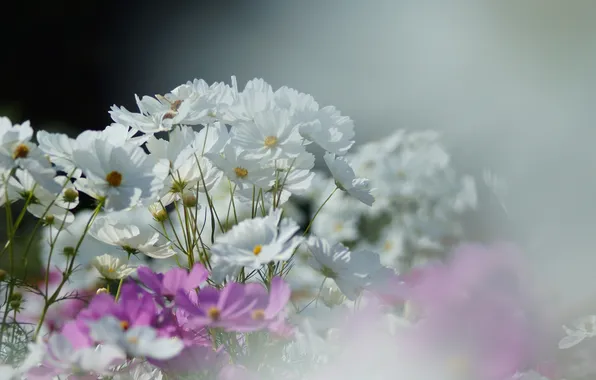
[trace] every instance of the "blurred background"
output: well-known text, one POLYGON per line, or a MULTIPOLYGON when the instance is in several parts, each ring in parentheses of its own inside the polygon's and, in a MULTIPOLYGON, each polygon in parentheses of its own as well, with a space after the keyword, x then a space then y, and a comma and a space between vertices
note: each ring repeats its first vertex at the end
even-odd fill
POLYGON ((5 7, 0 25, 4 43, 0 60, 0 112, 16 122, 30 120, 34 128, 66 132, 74 136, 85 129, 100 129, 111 123, 107 112, 112 103, 134 109, 134 95, 162 94, 194 77, 230 83, 230 75, 237 75, 240 86, 252 77, 262 77, 276 87, 286 85, 311 94, 322 104, 333 104, 356 121, 357 142, 380 138, 401 127, 412 130, 434 129, 442 131, 457 168, 480 177, 483 168, 489 168, 509 183, 508 218, 489 210, 472 218, 471 226, 483 225, 482 239, 516 238, 524 246, 541 273, 541 285, 553 290, 553 299, 565 296, 566 302, 585 304, 596 299, 595 211, 596 116, 596 1, 516 0, 475 1, 408 0, 194 1, 57 1, 17 1, 5 7))

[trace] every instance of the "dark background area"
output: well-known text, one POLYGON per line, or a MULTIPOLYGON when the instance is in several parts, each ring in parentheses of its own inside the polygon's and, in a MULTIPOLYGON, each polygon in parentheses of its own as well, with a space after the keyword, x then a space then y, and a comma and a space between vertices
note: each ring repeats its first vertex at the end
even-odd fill
MULTIPOLYGON (((220 20, 226 24, 233 21, 235 15, 244 13, 247 1, 180 1, 172 2, 150 1, 63 1, 25 1, 2 4, 3 14, 0 29, 2 40, 2 52, 0 56, 0 114, 9 116, 15 122, 30 120, 34 129, 59 130, 74 135, 86 129, 101 129, 112 122, 107 112, 112 104, 119 104, 134 110, 134 93, 149 94, 159 91, 164 92, 192 78, 186 73, 180 73, 180 83, 165 83, 170 78, 161 80, 147 71, 147 56, 159 54, 160 43, 156 43, 156 35, 172 40, 172 45, 184 46, 184 36, 171 35, 169 25, 177 22, 171 18, 184 12, 186 8, 201 9, 197 17, 184 20, 189 23, 188 35, 193 35, 193 30, 204 39, 209 38, 203 33, 220 20), (130 58, 139 56, 139 61, 130 58)), ((196 76, 200 76, 203 61, 196 63, 196 76)))

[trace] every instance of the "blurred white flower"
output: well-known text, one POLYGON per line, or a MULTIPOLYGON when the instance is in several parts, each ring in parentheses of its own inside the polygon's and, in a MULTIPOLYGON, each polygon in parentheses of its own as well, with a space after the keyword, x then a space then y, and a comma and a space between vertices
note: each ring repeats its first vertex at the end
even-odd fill
POLYGON ((353 170, 346 160, 340 157, 335 157, 335 155, 330 153, 325 153, 324 159, 338 187, 347 192, 352 196, 369 206, 373 205, 374 199, 370 192, 369 180, 364 178, 356 178, 355 174, 353 170))
POLYGON ((587 338, 591 338, 596 336, 596 315, 589 316, 583 317, 575 321, 572 328, 565 326, 563 328, 567 336, 561 339, 558 345, 560 349, 567 349, 572 347, 578 344, 582 341, 587 338))
POLYGON ((367 250, 363 250, 352 252, 340 243, 332 244, 325 239, 312 236, 307 240, 307 246, 312 255, 308 261, 309 265, 324 276, 333 280, 348 299, 354 300, 366 286, 370 285, 372 277, 379 273, 383 268, 380 262, 378 254, 367 250))
POLYGON ((124 351, 131 357, 143 357, 161 360, 166 360, 172 358, 180 353, 184 347, 183 342, 177 338, 159 337, 157 331, 149 326, 134 326, 128 329, 123 328, 120 321, 113 316, 107 316, 97 321, 89 322, 90 331, 90 335, 95 341, 116 347, 124 351))
POLYGON ((354 123, 349 117, 343 116, 334 106, 328 106, 319 110, 314 116, 313 120, 305 123, 302 123, 299 130, 302 137, 317 144, 328 152, 338 155, 345 155, 354 143, 354 123))

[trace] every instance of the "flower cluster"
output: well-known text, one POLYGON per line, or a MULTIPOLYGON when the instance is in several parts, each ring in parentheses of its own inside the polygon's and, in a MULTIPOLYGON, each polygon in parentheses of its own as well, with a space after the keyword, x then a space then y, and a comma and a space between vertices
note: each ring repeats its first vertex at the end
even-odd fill
MULTIPOLYGON (((312 229, 314 233, 338 242, 378 252, 384 265, 403 271, 427 261, 441 257, 462 237, 462 228, 458 221, 458 214, 475 208, 477 200, 474 178, 468 176, 458 177, 450 164, 450 157, 440 142, 440 136, 434 132, 407 132, 399 129, 386 139, 363 144, 353 153, 347 155, 357 175, 368 178, 372 187, 375 201, 372 207, 366 207, 349 197, 338 196, 330 199, 313 224, 312 229)), ((330 179, 321 173, 315 178, 315 185, 305 198, 313 205, 313 211, 322 203, 340 174, 331 166, 331 156, 324 156, 334 177, 330 179)), ((359 197, 347 185, 348 193, 366 203, 366 194, 359 197)))
MULTIPOLYGON (((477 204, 473 179, 458 177, 450 166, 449 157, 433 133, 396 133, 383 141, 364 145, 352 152, 355 134, 353 121, 332 106, 321 106, 310 96, 284 86, 276 90, 260 78, 252 80, 240 91, 233 76, 231 85, 197 80, 178 86, 165 95, 135 97, 138 111, 116 106, 109 110, 113 123, 100 131, 86 131, 75 137, 38 130, 35 144, 29 123, 13 124, 6 118, 0 119, 1 204, 7 208, 7 243, 0 251, 10 268, 0 272, 0 359, 0 379, 250 379, 254 378, 315 379, 360 374, 363 378, 379 372, 384 379, 402 371, 416 378, 511 380, 554 376, 541 368, 548 355, 537 355, 541 330, 533 327, 523 283, 513 281, 523 278, 509 246, 465 245, 453 250, 462 232, 456 216, 477 204), (305 221, 294 200, 306 199, 315 204, 305 221), (24 244, 18 242, 30 213, 37 220, 24 244), (83 210, 78 199, 83 193, 94 201, 94 210, 83 210), (315 172, 315 154, 319 150, 328 175, 315 172), (23 207, 13 215, 15 201, 23 207), (426 362, 436 363, 428 374, 426 362)), ((568 345, 576 343, 593 332, 587 328, 569 332, 568 345)))

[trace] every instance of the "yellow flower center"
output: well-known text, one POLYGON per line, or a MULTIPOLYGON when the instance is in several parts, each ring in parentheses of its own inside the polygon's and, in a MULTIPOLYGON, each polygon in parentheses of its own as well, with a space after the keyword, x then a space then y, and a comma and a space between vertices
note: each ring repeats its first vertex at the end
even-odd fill
POLYGON ((131 344, 137 344, 138 342, 138 338, 134 336, 131 336, 127 338, 127 341, 131 344))
POLYGON ((245 178, 248 174, 248 170, 244 168, 240 167, 236 167, 234 170, 235 173, 237 177, 241 178, 245 178))
POLYGON ((276 136, 267 136, 264 140, 264 145, 269 148, 273 147, 277 144, 278 140, 276 136))
POLYGON ((113 273, 115 270, 115 268, 110 266, 110 267, 107 268, 107 272, 109 273, 113 273))
POLYGON ((259 245, 255 245, 255 247, 253 249, 253 253, 256 257, 257 256, 261 253, 262 249, 262 245, 258 244, 259 245))
POLYGON ((265 319, 265 311, 261 309, 257 309, 252 312, 252 319, 254 320, 261 321, 265 319))
POLYGON ((115 187, 119 187, 121 184, 123 178, 121 173, 120 173, 116 171, 111 171, 113 172, 108 173, 106 177, 106 180, 110 186, 115 187))
POLYGON ((343 224, 341 223, 335 223, 334 227, 334 231, 337 232, 339 232, 343 230, 343 224))
POLYGON ((30 151, 27 145, 23 144, 19 144, 14 150, 13 155, 13 159, 22 158, 26 158, 28 155, 30 151))
POLYGON ((392 249, 393 248, 393 244, 389 241, 386 241, 383 246, 383 250, 386 251, 388 251, 392 249))
POLYGON ((207 312, 207 315, 211 320, 216 321, 220 318, 221 314, 221 312, 217 307, 213 306, 209 308, 207 312))

